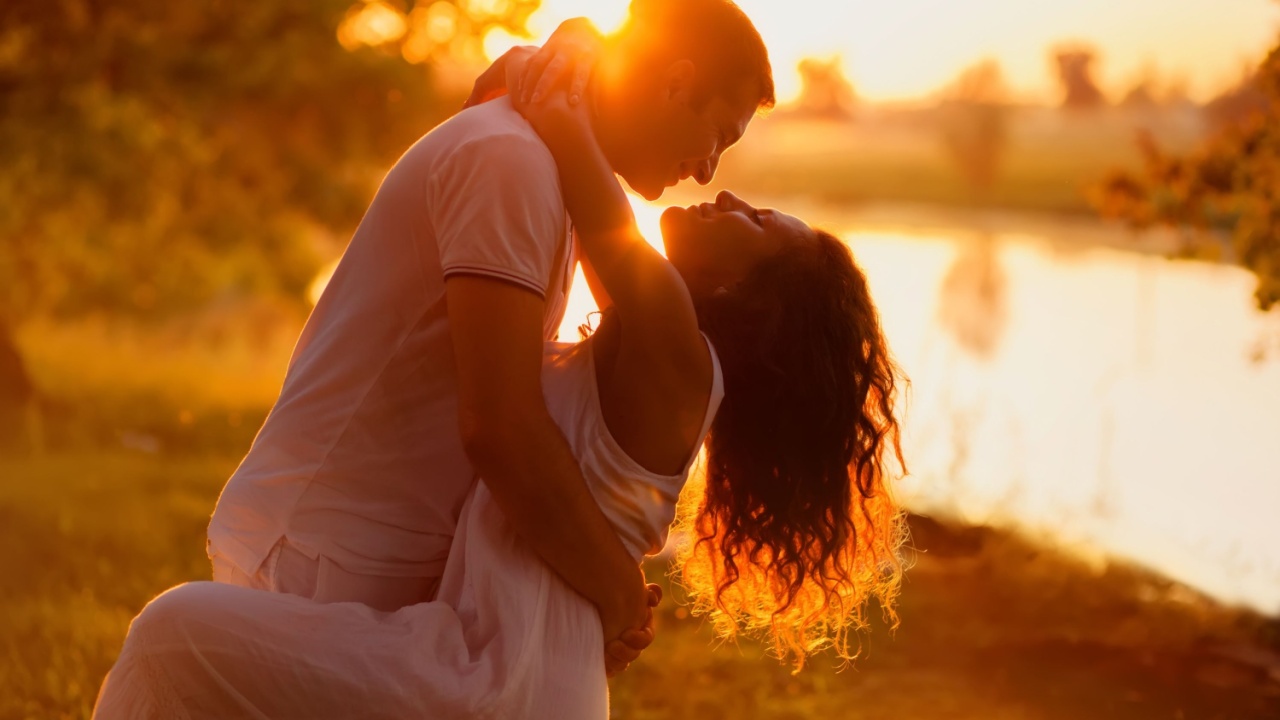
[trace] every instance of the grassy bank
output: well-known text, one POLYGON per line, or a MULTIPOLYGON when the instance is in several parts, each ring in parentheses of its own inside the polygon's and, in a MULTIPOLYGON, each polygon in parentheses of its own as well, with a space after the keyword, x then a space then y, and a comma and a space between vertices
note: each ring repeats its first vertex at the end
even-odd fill
MULTIPOLYGON (((879 626, 867 637, 865 658, 841 673, 822 657, 797 676, 752 645, 718 646, 705 628, 672 601, 661 607, 658 644, 611 687, 616 718, 898 718, 1273 718, 1280 709, 1280 677, 1270 676, 1264 660, 1275 631, 1260 618, 1220 608, 1184 588, 1123 568, 1094 569, 987 529, 954 528, 916 519, 918 553, 901 601, 902 625, 894 635, 879 626)), ((100 681, 117 653, 131 616, 154 594, 179 582, 209 577, 203 550, 204 527, 216 496, 236 460, 236 456, 177 457, 113 451, 0 461, 0 610, 0 718, 87 718, 100 681)))
POLYGON ((129 619, 158 591, 183 581, 209 576, 203 550, 205 525, 218 491, 234 465, 233 459, 174 459, 123 453, 68 454, 36 460, 0 460, 0 547, 6 548, 0 563, 0 705, 0 718, 86 718, 102 678, 118 651, 129 619))
MULTIPOLYGON (((995 169, 989 187, 975 189, 946 143, 949 119, 944 109, 874 110, 852 120, 803 119, 781 112, 755 122, 739 147, 726 154, 711 189, 729 189, 739 193, 772 197, 800 196, 821 202, 848 205, 890 202, 957 208, 982 208, 1065 215, 1094 215, 1088 191, 1111 170, 1140 167, 1142 160, 1137 141, 1138 133, 1149 133, 1165 150, 1184 152, 1200 143, 1204 130, 1195 113, 1168 111, 1149 113, 1110 109, 1076 115, 1043 108, 1010 108, 1004 111, 997 137, 982 154, 995 169)), ((684 185, 672 192, 672 198, 696 197, 700 192, 684 185)))
POLYGON ((263 309, 259 306, 202 313, 152 325, 126 321, 91 318, 69 323, 31 321, 19 329, 17 342, 38 394, 30 413, 35 419, 21 443, 0 443, 0 449, 34 449, 57 453, 99 448, 128 448, 147 453, 243 453, 277 395, 302 319, 298 308, 263 309))

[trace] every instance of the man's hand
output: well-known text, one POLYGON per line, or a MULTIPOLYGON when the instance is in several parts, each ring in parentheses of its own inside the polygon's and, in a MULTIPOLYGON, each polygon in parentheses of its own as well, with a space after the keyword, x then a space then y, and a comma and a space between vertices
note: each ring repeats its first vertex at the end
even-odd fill
POLYGON ((605 644, 605 660, 607 677, 611 678, 626 670, 653 641, 655 636, 653 609, 659 604, 662 596, 661 586, 651 584, 647 585, 648 598, 648 612, 643 627, 630 629, 624 632, 617 638, 605 644))
POLYGON ((496 60, 477 80, 464 108, 492 100, 510 92, 523 102, 537 102, 550 95, 551 90, 564 85, 567 79, 570 104, 576 104, 583 97, 597 61, 602 43, 601 35, 586 18, 575 18, 563 22, 541 48, 534 46, 521 46, 513 48, 496 60))
MULTIPOLYGON (((542 322, 546 307, 541 295, 502 280, 458 273, 446 279, 446 296, 455 360, 459 402, 459 429, 466 454, 514 529, 534 551, 573 588, 598 608, 603 638, 616 639, 629 629, 645 627, 652 595, 646 588, 644 575, 588 489, 570 447, 546 409, 541 380, 543 353, 542 322)), ((519 200, 501 183, 523 181, 515 175, 498 173, 488 182, 498 197, 519 200)))

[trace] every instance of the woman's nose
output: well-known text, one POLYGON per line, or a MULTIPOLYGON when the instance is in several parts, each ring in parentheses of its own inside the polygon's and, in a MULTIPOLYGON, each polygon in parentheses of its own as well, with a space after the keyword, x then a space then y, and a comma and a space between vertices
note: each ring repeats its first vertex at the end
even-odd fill
POLYGON ((746 203, 731 192, 727 190, 722 190, 717 195, 716 201, 717 205, 730 209, 741 209, 747 207, 746 203))

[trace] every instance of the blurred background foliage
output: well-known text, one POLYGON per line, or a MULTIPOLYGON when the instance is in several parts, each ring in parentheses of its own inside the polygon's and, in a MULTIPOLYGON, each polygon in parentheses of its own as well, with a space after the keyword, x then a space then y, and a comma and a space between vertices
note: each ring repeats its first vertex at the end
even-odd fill
POLYGON ((480 33, 493 24, 518 29, 534 2, 419 2, 408 6, 329 0, 162 2, 155 0, 12 0, 0 6, 0 202, 0 307, 11 324, 37 317, 67 318, 106 312, 147 318, 187 311, 216 299, 266 295, 300 298, 321 262, 315 245, 347 234, 358 220, 382 171, 404 148, 454 108, 459 99, 442 92, 430 69, 439 58, 475 47, 480 33))
POLYGON ((1185 256, 1239 263, 1257 276, 1256 302, 1263 311, 1280 305, 1280 46, 1270 53, 1257 70, 1211 103, 1206 110, 1214 126, 1213 137, 1198 151, 1181 155, 1165 152, 1149 134, 1140 138, 1145 164, 1140 171, 1116 171, 1104 180, 1096 194, 1098 206, 1106 216, 1125 219, 1139 230, 1162 224, 1182 231, 1182 252, 1185 256))
MULTIPOLYGON (((239 448, 268 405, 317 269, 340 251, 387 167, 420 135, 458 108, 465 94, 436 71, 452 62, 481 62, 480 37, 493 26, 518 34, 537 0, 424 0, 399 4, 342 0, 216 0, 188 4, 147 0, 10 0, 0 5, 0 366, 0 439, 12 438, 24 407, 35 401, 50 424, 41 434, 113 435, 119 426, 207 437, 209 428, 186 421, 219 373, 272 379, 228 443, 239 448), (189 370, 160 417, 141 419, 137 395, 178 364, 189 370), (102 376, 103 385, 87 397, 76 395, 86 376, 102 376), (67 430, 71 414, 80 416, 81 431, 67 430)), ((246 404, 241 396, 221 404, 246 404)))

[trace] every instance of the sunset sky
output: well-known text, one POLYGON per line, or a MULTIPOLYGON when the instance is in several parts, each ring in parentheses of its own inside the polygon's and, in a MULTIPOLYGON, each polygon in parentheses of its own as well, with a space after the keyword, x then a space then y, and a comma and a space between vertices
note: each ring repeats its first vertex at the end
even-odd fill
MULTIPOLYGON (((1264 0, 932 0, 738 0, 762 32, 771 52, 782 99, 796 94, 799 80, 793 68, 801 57, 840 55, 860 95, 871 100, 900 100, 927 95, 947 83, 960 69, 984 58, 999 59, 1014 90, 1028 98, 1048 98, 1053 88, 1046 48, 1065 41, 1087 41, 1101 50, 1100 81, 1112 92, 1129 85, 1149 66, 1164 75, 1185 77, 1194 96, 1207 96, 1239 77, 1244 63, 1257 61, 1276 38, 1280 22, 1280 3, 1264 0)), ((529 25, 541 37, 566 18, 585 14, 607 31, 624 18, 627 0, 546 0, 529 25)), ((503 38, 490 38, 490 49, 504 46, 503 38)))

